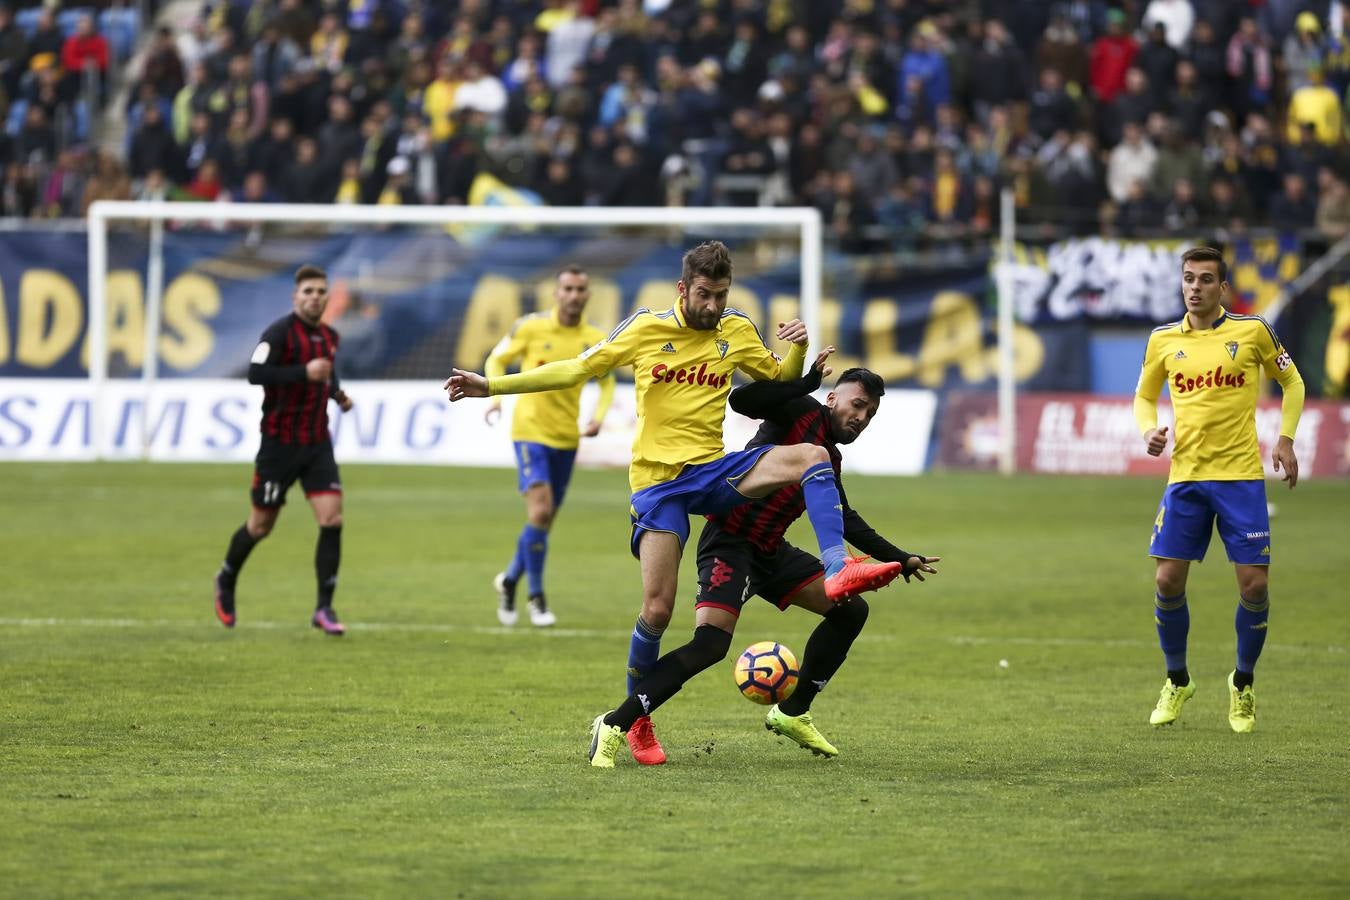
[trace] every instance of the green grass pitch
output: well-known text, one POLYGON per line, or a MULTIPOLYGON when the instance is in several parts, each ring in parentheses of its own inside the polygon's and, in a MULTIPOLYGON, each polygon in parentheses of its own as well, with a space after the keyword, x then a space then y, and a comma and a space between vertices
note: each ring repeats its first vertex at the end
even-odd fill
MULTIPOLYGON (((590 719, 621 700, 627 637, 640 602, 638 565, 628 556, 624 473, 579 472, 552 538, 548 581, 558 629, 497 628, 490 579, 504 565, 523 515, 511 471, 347 466, 344 553, 337 607, 353 631, 338 640, 310 629, 314 524, 296 491, 273 536, 256 550, 239 584, 240 627, 229 633, 213 620, 208 582, 247 506, 247 466, 7 464, 0 479, 0 896, 712 896, 1345 896, 1350 890, 1350 705, 1350 567, 1346 563, 1350 482, 1308 481, 1291 493, 1276 485, 1270 641, 1257 674, 1257 732, 1234 736, 1225 721, 1236 590, 1219 541, 1191 576, 1191 669, 1200 689, 1176 727, 1154 731, 1146 723, 1163 677, 1151 617, 1151 564, 1143 553, 1162 484, 1155 480, 934 475, 914 479, 850 478, 849 494, 867 519, 903 546, 944 557, 940 577, 871 595, 872 618, 842 671, 814 706, 818 725, 843 751, 838 761, 818 760, 762 729, 762 711, 736 694, 729 660, 696 679, 656 716, 670 764, 642 769, 624 751, 614 772, 591 771, 583 756, 590 719)), ((751 601, 732 648, 774 638, 801 652, 814 619, 751 601)), ((667 650, 684 641, 692 625, 692 562, 687 560, 667 650)), ((815 548, 799 523, 794 539, 815 548)))

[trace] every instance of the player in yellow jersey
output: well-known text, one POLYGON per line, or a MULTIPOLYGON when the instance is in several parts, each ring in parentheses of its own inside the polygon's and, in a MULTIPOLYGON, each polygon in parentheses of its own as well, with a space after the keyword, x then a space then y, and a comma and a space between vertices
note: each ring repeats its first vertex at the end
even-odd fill
MULTIPOLYGON (((504 626, 516 624, 516 586, 522 574, 527 575, 529 615, 533 626, 552 626, 557 620, 547 603, 543 581, 549 529, 568 488, 580 436, 592 437, 598 434, 614 393, 615 379, 611 373, 600 378, 601 392, 592 420, 579 432, 578 421, 583 382, 563 390, 523 395, 514 408, 511 433, 517 462, 519 489, 526 501, 527 521, 517 541, 515 555, 505 571, 497 575, 494 584, 498 597, 498 619, 504 626)), ((582 318, 589 295, 589 278, 578 266, 567 266, 557 274, 554 289, 555 309, 522 317, 492 351, 485 364, 485 375, 491 379, 505 375, 508 365, 519 362, 520 371, 526 372, 548 363, 572 358, 604 339, 606 334, 582 318)), ((501 415, 500 399, 492 401, 484 417, 493 425, 501 415)))
MULTIPOLYGON (((709 241, 685 253, 675 306, 661 313, 640 309, 618 326, 606 340, 575 359, 546 365, 530 372, 490 379, 456 369, 443 385, 451 400, 563 388, 604 374, 621 365, 634 366, 638 419, 630 473, 632 534, 630 548, 641 564, 644 598, 629 648, 629 695, 659 658, 659 642, 673 611, 681 553, 689 532, 689 515, 722 513, 750 498, 763 496, 782 486, 800 482, 821 552, 827 597, 835 601, 886 585, 903 571, 900 563, 870 565, 847 557, 844 544, 841 503, 827 451, 816 444, 766 445, 726 454, 723 443, 723 426, 732 374, 738 369, 756 380, 790 380, 802 375, 808 338, 805 327, 797 320, 779 325, 776 337, 792 343, 786 361, 771 352, 748 317, 726 306, 732 275, 731 255, 721 242, 709 241)), ((610 768, 626 733, 600 715, 592 722, 591 765, 610 768)), ((639 763, 659 764, 666 758, 652 731, 650 719, 643 715, 626 732, 627 742, 639 763)))
POLYGON ((1262 372, 1279 380, 1283 391, 1281 432, 1271 463, 1292 489, 1298 481, 1298 463, 1292 443, 1304 401, 1304 385, 1295 365, 1268 324, 1261 317, 1230 314, 1224 309, 1230 287, 1222 254, 1213 248, 1194 248, 1182 255, 1182 291, 1187 313, 1180 321, 1155 329, 1149 339, 1134 402, 1136 419, 1150 455, 1159 456, 1167 446, 1168 429, 1157 424, 1157 403, 1163 384, 1168 385, 1176 427, 1168 485, 1157 513, 1149 552, 1156 560, 1155 620, 1168 676, 1150 720, 1154 726, 1172 724, 1195 691, 1185 662, 1189 617, 1185 589, 1190 562, 1203 559, 1216 521, 1230 561, 1234 563, 1239 595, 1236 617, 1236 665, 1228 680, 1230 727, 1241 734, 1254 728, 1254 668, 1265 641, 1269 606, 1268 583, 1271 543, 1262 464, 1255 427, 1255 414, 1262 372))

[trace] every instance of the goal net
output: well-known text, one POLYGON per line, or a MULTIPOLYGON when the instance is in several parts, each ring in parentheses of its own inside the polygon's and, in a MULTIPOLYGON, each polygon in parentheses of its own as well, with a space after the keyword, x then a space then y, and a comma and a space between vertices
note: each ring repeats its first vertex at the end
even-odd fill
MULTIPOLYGON (((798 315, 808 324, 815 347, 829 342, 838 324, 821 322, 821 221, 814 209, 706 208, 562 208, 527 206, 426 207, 98 202, 88 216, 88 457, 228 462, 250 458, 256 449, 260 390, 245 383, 250 355, 263 328, 290 311, 294 272, 303 264, 315 264, 329 273, 330 301, 324 319, 342 335, 337 370, 356 408, 331 420, 337 451, 353 461, 510 465, 509 427, 484 425, 481 404, 448 404, 439 386, 453 366, 481 372, 485 357, 519 316, 553 307, 553 280, 561 267, 576 264, 588 272, 592 294, 584 317, 607 332, 637 307, 667 308, 674 302, 682 252, 704 240, 721 239, 731 247, 736 272, 729 304, 750 316, 775 350, 773 324, 798 315)), ((602 438, 582 444, 582 462, 626 465, 635 417, 631 389, 622 383, 602 438)))

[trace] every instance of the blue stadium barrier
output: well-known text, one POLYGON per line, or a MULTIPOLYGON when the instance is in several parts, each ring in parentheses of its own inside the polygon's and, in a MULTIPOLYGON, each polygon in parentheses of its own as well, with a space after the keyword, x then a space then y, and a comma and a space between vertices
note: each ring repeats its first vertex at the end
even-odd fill
POLYGON ((138 10, 131 8, 110 8, 98 13, 98 29, 108 41, 114 58, 120 62, 126 61, 133 53, 140 27, 140 19, 138 10))
POLYGON ((36 33, 38 21, 42 12, 42 7, 29 7, 16 11, 15 16, 15 23, 24 33, 26 39, 31 40, 36 33))
POLYGON ((10 106, 4 126, 6 134, 12 137, 17 137, 21 130, 28 110, 28 101, 20 98, 13 101, 10 106))
POLYGON ((79 21, 83 16, 96 14, 95 9, 88 7, 76 7, 59 12, 57 16, 57 23, 64 36, 69 37, 74 34, 79 21))

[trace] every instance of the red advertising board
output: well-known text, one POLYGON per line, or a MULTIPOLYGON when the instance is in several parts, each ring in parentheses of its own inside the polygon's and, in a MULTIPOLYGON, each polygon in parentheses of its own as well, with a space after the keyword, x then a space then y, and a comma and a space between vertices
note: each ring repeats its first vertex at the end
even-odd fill
MULTIPOLYGON (((1166 477, 1171 457, 1149 458, 1135 424, 1131 398, 1073 394, 1024 393, 1017 398, 1017 465, 1018 471, 1071 474, 1148 474, 1166 477)), ((991 392, 954 392, 947 395, 939 419, 936 464, 956 468, 995 469, 998 461, 997 398, 991 392)), ((1302 477, 1350 476, 1350 403, 1306 402, 1295 442, 1302 477)), ((1278 399, 1259 403, 1256 417, 1258 437, 1268 476, 1276 476, 1270 465, 1270 455, 1279 434, 1280 406, 1278 399)), ((1171 407, 1164 402, 1159 409, 1159 424, 1171 424, 1171 407)))

